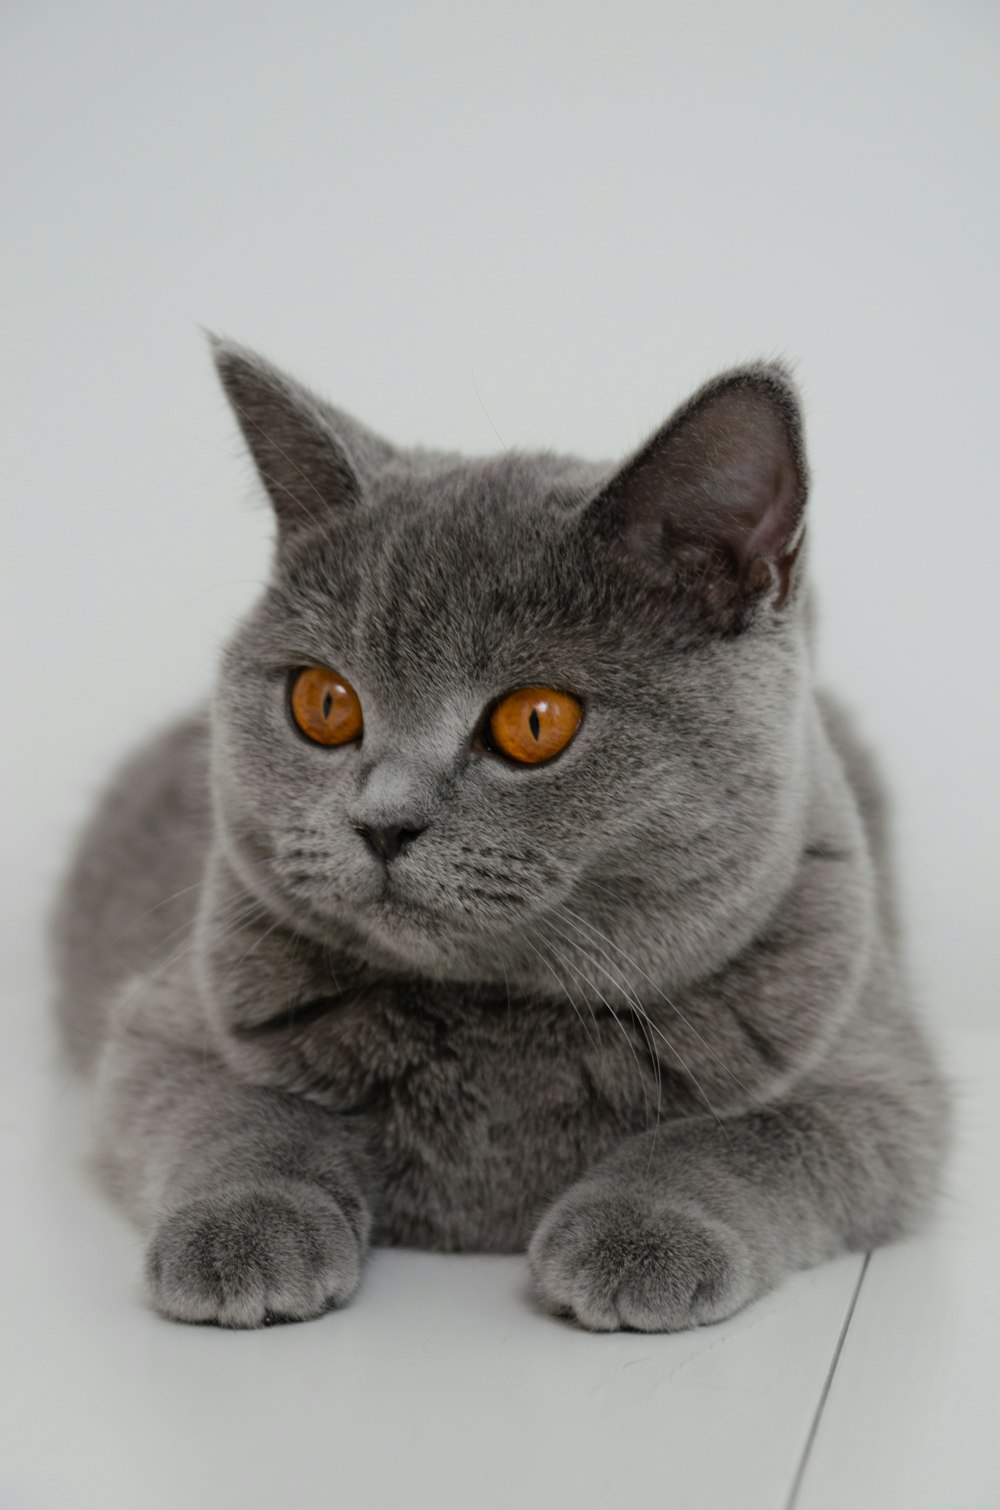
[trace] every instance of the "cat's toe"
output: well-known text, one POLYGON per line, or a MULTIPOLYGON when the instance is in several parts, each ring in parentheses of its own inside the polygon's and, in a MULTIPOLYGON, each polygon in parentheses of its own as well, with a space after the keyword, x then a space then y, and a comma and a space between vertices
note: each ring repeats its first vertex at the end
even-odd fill
POLYGON ((641 1195, 572 1190, 545 1215, 529 1246, 529 1264, 540 1300, 556 1314, 568 1315, 590 1330, 674 1331, 720 1319, 741 1308, 754 1294, 752 1270, 733 1231, 704 1213, 655 1205, 641 1195))
POLYGON ((235 1327, 257 1327, 279 1320, 299 1320, 315 1316, 349 1298, 359 1282, 362 1255, 360 1242, 338 1203, 320 1188, 302 1183, 248 1189, 200 1197, 166 1215, 155 1230, 146 1254, 146 1283, 154 1307, 170 1319, 235 1327))

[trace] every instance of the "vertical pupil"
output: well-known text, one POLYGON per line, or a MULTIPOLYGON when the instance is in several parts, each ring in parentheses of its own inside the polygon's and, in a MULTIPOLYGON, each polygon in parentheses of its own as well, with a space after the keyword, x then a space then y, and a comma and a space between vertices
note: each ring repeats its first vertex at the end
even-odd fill
POLYGON ((333 701, 331 692, 327 690, 323 698, 322 709, 323 719, 329 719, 333 701))
POLYGON ((537 709, 533 709, 529 718, 529 727, 536 742, 539 738, 540 728, 540 722, 537 709))

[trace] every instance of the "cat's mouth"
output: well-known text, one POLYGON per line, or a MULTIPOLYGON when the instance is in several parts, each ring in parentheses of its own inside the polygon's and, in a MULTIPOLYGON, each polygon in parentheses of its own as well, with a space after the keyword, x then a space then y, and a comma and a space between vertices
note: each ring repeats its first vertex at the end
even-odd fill
POLYGON ((418 896, 410 889, 402 886, 390 876, 386 876, 380 892, 369 906, 369 910, 377 917, 389 921, 402 920, 417 924, 423 923, 440 925, 455 921, 455 910, 433 905, 423 896, 418 896))
POLYGON ((379 894, 363 909, 378 932, 390 936, 405 934, 411 939, 418 934, 426 941, 456 944, 463 940, 481 942, 484 937, 492 934, 501 919, 479 913, 465 905, 460 896, 429 897, 426 888, 418 891, 391 877, 386 877, 379 894))

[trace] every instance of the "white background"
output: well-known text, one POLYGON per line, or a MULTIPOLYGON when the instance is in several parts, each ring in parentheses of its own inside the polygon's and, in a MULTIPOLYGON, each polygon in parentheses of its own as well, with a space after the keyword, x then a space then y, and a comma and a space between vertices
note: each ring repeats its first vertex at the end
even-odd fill
POLYGON ((43 1009, 39 921, 75 826, 118 752, 206 688, 217 647, 266 570, 270 525, 210 370, 199 323, 252 343, 394 438, 477 451, 536 444, 608 456, 628 451, 696 384, 719 368, 763 353, 794 359, 805 395, 814 474, 814 564, 822 591, 824 672, 859 708, 894 788, 918 990, 938 1025, 995 1023, 1000 855, 996 673, 998 317, 998 8, 987 0, 675 3, 342 4, 13 0, 1 21, 6 155, 4 394, 4 860, 0 961, 34 1011, 43 1009))
POLYGON ((598 1509, 668 1496, 680 1509, 919 1510, 996 1506, 997 1049, 983 1036, 950 1060, 959 1090, 956 1155, 938 1221, 925 1237, 809 1270, 720 1327, 673 1336, 590 1337, 533 1311, 521 1259, 376 1253, 356 1303, 315 1323, 240 1336, 161 1323, 139 1296, 140 1239, 85 1181, 78 1086, 51 1065, 39 926, 75 828, 119 753, 206 689, 218 646, 266 573, 271 524, 207 360, 199 323, 254 344, 394 438, 477 451, 544 444, 597 456, 626 453, 699 381, 731 363, 771 353, 795 360, 806 400, 814 475, 814 565, 822 591, 824 672, 857 706, 894 787, 916 984, 940 1032, 997 1024, 1000 728, 996 676, 998 318, 1000 9, 994 0, 722 0, 390 5, 322 0, 7 0, 0 13, 0 136, 5 154, 2 393, 4 814, 0 941, 0 1180, 3 1186, 0 1508, 26 1510, 103 1506, 246 1510, 315 1503, 598 1509))

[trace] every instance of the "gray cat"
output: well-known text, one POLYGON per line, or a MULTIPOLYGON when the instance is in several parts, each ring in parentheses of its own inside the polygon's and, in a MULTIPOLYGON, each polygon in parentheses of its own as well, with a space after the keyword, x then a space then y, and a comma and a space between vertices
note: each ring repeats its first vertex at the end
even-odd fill
POLYGON ((317 1315, 354 1293, 370 1242, 453 1250, 526 1251, 540 1302, 590 1329, 674 1330, 726 1318, 796 1269, 912 1231, 935 1195, 947 1136, 948 1098, 902 985, 881 798, 869 761, 841 713, 813 688, 804 541, 807 481, 797 397, 781 368, 751 365, 710 382, 622 467, 516 452, 487 461, 393 447, 241 347, 215 342, 217 368, 278 519, 271 584, 224 652, 211 704, 154 739, 121 770, 86 834, 56 915, 61 1020, 74 1053, 97 1072, 101 1167, 147 1236, 146 1280, 154 1307, 177 1320, 244 1326, 317 1315))

